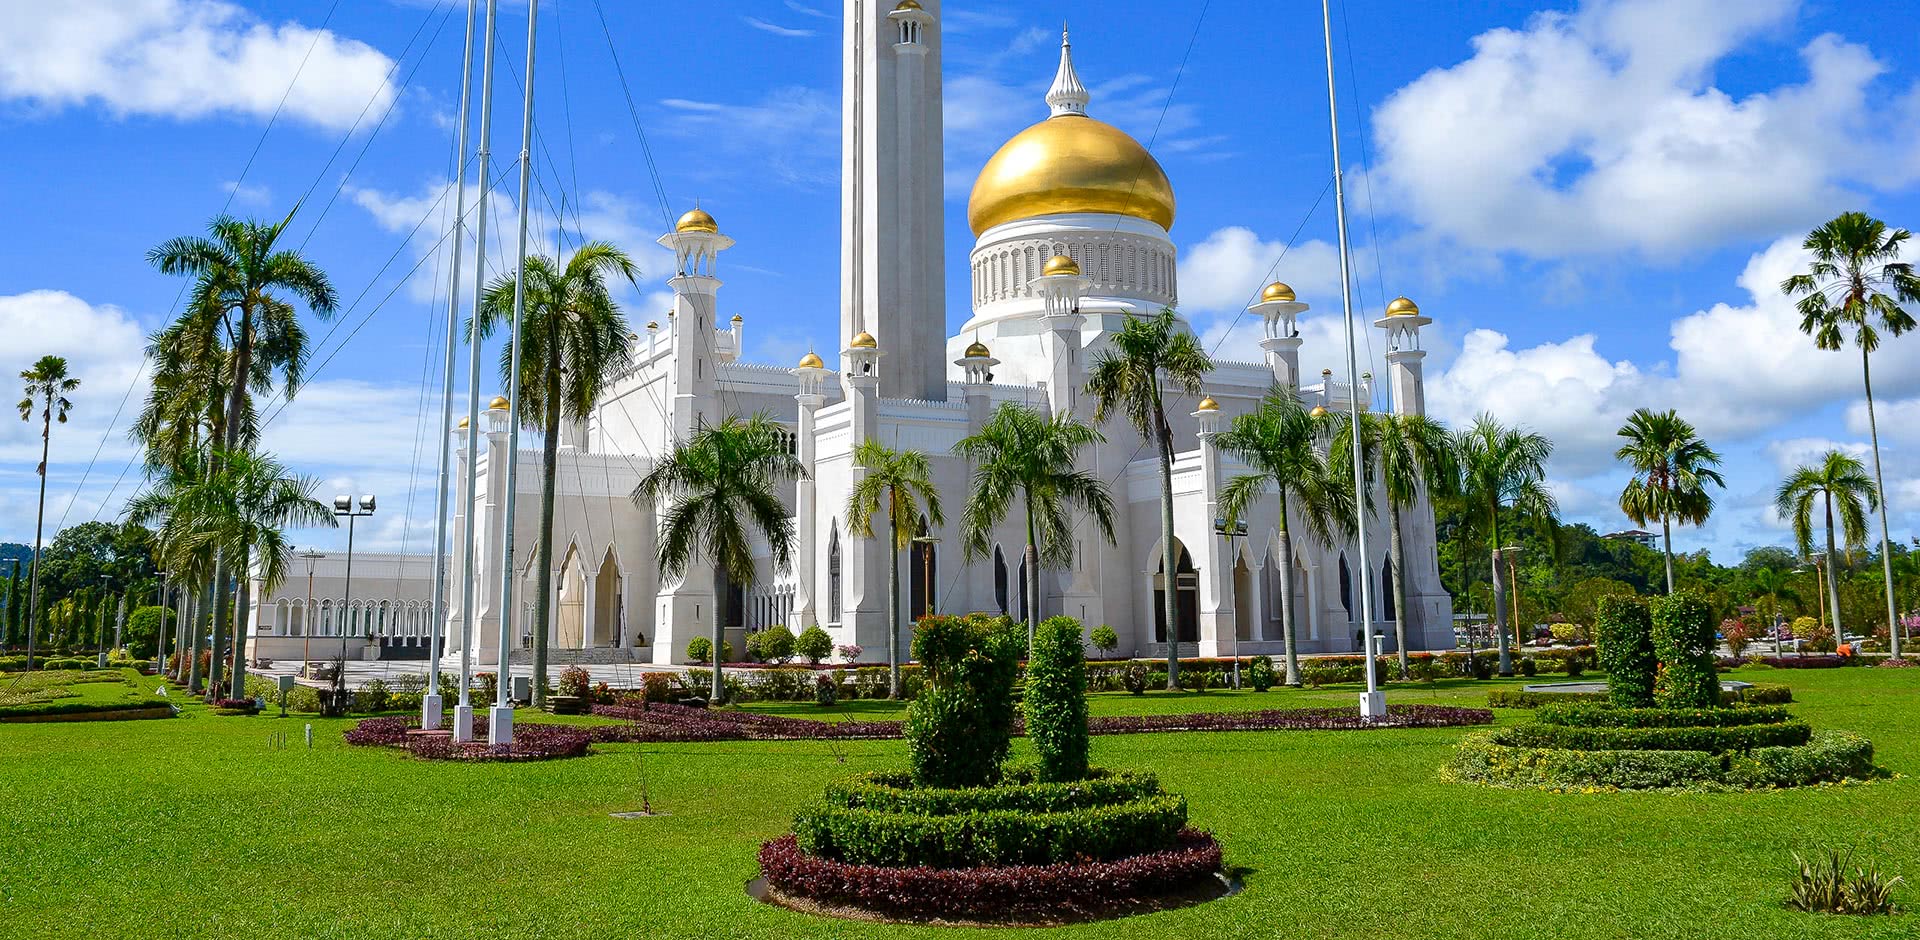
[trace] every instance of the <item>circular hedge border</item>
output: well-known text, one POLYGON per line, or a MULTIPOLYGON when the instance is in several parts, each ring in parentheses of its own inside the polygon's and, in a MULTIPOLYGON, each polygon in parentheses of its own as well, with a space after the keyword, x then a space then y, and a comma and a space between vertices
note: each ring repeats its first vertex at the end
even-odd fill
POLYGON ((1584 751, 1618 750, 1697 751, 1707 752, 1746 751, 1766 747, 1793 747, 1807 744, 1811 740, 1812 726, 1803 721, 1793 721, 1725 727, 1705 726, 1582 726, 1539 722, 1502 729, 1502 739, 1509 745, 1519 747, 1568 749, 1584 751))
POLYGON ((1228 892, 1218 875, 1222 865, 1221 849, 1211 835, 1191 829, 1181 832, 1172 847, 1117 860, 960 869, 858 865, 810 856, 791 834, 764 844, 758 857, 768 891, 766 901, 823 914, 883 920, 931 920, 992 925, 1047 925, 1157 910, 1212 899, 1228 892))
POLYGON ((915 788, 906 773, 869 773, 827 787, 825 798, 830 805, 894 812, 938 815, 991 810, 1021 810, 1031 812, 1048 812, 1132 802, 1163 792, 1154 774, 1092 769, 1086 779, 1069 782, 1035 782, 1035 772, 1023 768, 1006 774, 1001 784, 990 788, 915 788))
POLYGON ((820 805, 796 815, 792 828, 801 848, 814 857, 865 865, 955 868, 1051 864, 1073 859, 1111 860, 1170 847, 1185 827, 1188 807, 1181 796, 1161 794, 1115 805, 1082 807, 1053 812, 1001 809, 937 815, 820 805))
POLYGON ((1814 733, 1809 743, 1797 746, 1756 747, 1748 751, 1579 750, 1519 746, 1507 729, 1472 733, 1462 740, 1451 762, 1442 771, 1443 778, 1506 787, 1558 790, 1579 789, 1632 789, 1741 790, 1787 788, 1875 777, 1872 742, 1853 732, 1831 730, 1814 733))

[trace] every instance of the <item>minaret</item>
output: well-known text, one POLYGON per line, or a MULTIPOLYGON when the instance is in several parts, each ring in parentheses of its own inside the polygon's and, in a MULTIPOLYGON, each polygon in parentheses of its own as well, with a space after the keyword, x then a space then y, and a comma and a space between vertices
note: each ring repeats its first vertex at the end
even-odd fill
POLYGON ((1297 316, 1308 309, 1308 305, 1298 302, 1295 293, 1289 285, 1276 280, 1264 289, 1260 301, 1247 309, 1262 317, 1264 334, 1261 343, 1276 385, 1298 391, 1300 386, 1299 365, 1299 351, 1302 345, 1297 326, 1297 316))
MULTIPOLYGON (((1057 254, 1048 261, 1032 284, 1044 298, 1046 312, 1041 322, 1046 331, 1045 352, 1048 380, 1048 394, 1054 416, 1074 413, 1075 396, 1082 379, 1079 359, 1081 322, 1079 303, 1092 281, 1083 275, 1081 267, 1070 257, 1057 254)), ((1071 76, 1070 64, 1063 63, 1063 75, 1071 76)))
POLYGON ((1434 321, 1422 314, 1414 302, 1403 296, 1389 303, 1385 316, 1375 321, 1375 326, 1387 332, 1389 379, 1393 409, 1396 414, 1425 415, 1423 363, 1426 354, 1419 341, 1420 328, 1434 321))
POLYGON ((939 27, 940 0, 847 0, 844 7, 842 244, 843 248, 841 339, 843 345, 862 332, 877 336, 892 353, 880 390, 881 396, 942 400, 946 399, 943 198, 942 42, 939 27))
POLYGON ((796 457, 806 473, 797 480, 794 509, 797 543, 800 548, 793 556, 793 574, 796 591, 788 627, 796 633, 819 623, 814 598, 816 559, 826 553, 818 543, 818 520, 816 512, 816 445, 815 418, 817 410, 825 403, 823 388, 826 379, 831 373, 817 354, 810 350, 792 371, 798 382, 795 443, 796 457))

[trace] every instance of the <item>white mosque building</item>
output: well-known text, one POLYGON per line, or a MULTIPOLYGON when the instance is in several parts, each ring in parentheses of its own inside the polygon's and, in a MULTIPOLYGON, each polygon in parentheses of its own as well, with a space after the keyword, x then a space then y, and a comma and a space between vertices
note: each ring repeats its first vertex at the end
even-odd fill
MULTIPOLYGON (((1299 373, 1301 304, 1287 284, 1271 284, 1250 311, 1264 323, 1264 362, 1217 362, 1201 399, 1173 402, 1175 533, 1172 549, 1160 542, 1158 460, 1131 427, 1118 418, 1101 427, 1108 441, 1086 452, 1086 469, 1109 481, 1116 506, 1117 548, 1084 523, 1070 567, 1040 572, 1040 597, 1025 597, 1023 525, 1009 519, 990 558, 963 564, 958 522, 972 468, 951 451, 1005 401, 1092 422, 1093 404, 1083 390, 1087 368, 1127 319, 1178 303, 1174 187, 1154 157, 1130 136, 1098 119, 1065 40, 1042 118, 1007 142, 983 169, 971 193, 970 316, 956 334, 945 329, 941 0, 845 0, 841 270, 839 352, 786 365, 743 362, 743 318, 726 314, 720 275, 731 240, 715 217, 695 207, 659 240, 677 259, 672 312, 633 336, 632 363, 589 418, 562 431, 555 526, 552 661, 684 663, 689 639, 709 635, 717 616, 738 650, 746 632, 781 623, 796 632, 817 624, 871 661, 885 658, 887 632, 928 611, 1062 614, 1117 630, 1123 655, 1164 656, 1169 638, 1160 591, 1178 592, 1176 635, 1186 654, 1222 656, 1281 652, 1280 591, 1294 592, 1302 652, 1357 651, 1362 578, 1376 597, 1376 626, 1392 641, 1394 619, 1405 616, 1410 648, 1453 648, 1451 599, 1440 583, 1431 507, 1404 514, 1408 608, 1393 611, 1384 518, 1369 520, 1370 557, 1296 536, 1294 571, 1279 570, 1276 498, 1253 511, 1244 537, 1217 532, 1219 490, 1243 468, 1214 445, 1215 434, 1277 386, 1291 389, 1310 406, 1338 410, 1373 391, 1299 373), (652 463, 700 426, 734 414, 765 414, 789 428, 806 476, 785 492, 800 542, 791 571, 776 571, 764 555, 752 585, 722 583, 702 565, 680 580, 663 579, 654 560, 659 506, 635 504, 629 496, 652 463), (845 504, 861 471, 851 454, 868 439, 929 454, 949 520, 902 559, 903 623, 887 624, 887 546, 848 532, 845 504)), ((459 547, 470 525, 478 536, 472 641, 476 663, 499 662, 506 460, 518 459, 514 637, 529 644, 541 479, 537 450, 508 454, 507 401, 494 399, 471 455, 459 430, 457 481, 475 460, 478 488, 457 493, 446 652, 457 657, 469 593, 461 582, 459 547)), ((289 583, 256 606, 256 649, 291 657, 305 631, 361 637, 369 656, 424 647, 423 617, 389 622, 377 612, 389 587, 417 607, 424 584, 371 578, 373 594, 301 617, 304 583, 289 583)), ((1403 297, 1374 325, 1385 332, 1391 404, 1397 412, 1424 412, 1421 328, 1431 322, 1403 297)), ((423 575, 427 566, 385 565, 423 575)))

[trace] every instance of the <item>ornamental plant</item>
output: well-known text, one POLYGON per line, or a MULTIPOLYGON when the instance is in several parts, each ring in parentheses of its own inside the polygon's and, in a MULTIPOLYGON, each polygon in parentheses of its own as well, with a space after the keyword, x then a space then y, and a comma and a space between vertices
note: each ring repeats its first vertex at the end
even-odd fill
POLYGON ((1027 680, 1023 703, 1027 734, 1034 744, 1040 762, 1040 779, 1049 782, 1077 781, 1088 775, 1088 719, 1086 662, 1080 623, 1071 617, 1055 616, 1038 625, 1027 667, 1027 680))
POLYGON ((1257 692, 1264 692, 1270 689, 1275 683, 1276 677, 1271 657, 1264 655, 1253 657, 1248 667, 1247 679, 1257 692))
POLYGON ((799 634, 794 643, 794 653, 808 660, 810 664, 817 665, 833 653, 833 645, 831 637, 827 632, 816 624, 808 627, 799 634))
POLYGON ((1650 609, 1644 600, 1630 594, 1601 597, 1596 608, 1596 627, 1600 662, 1608 677, 1609 699, 1615 705, 1625 707, 1644 707, 1654 705, 1654 691, 1658 662, 1653 646, 1650 609))
POLYGON ((587 698, 591 687, 591 676, 587 670, 579 666, 570 666, 561 673, 557 689, 559 695, 568 697, 587 698))
POLYGON ((793 633, 784 625, 776 625, 757 632, 754 636, 758 641, 758 658, 769 663, 783 662, 794 655, 796 639, 793 633))
POLYGON ((1113 651, 1117 649, 1120 643, 1117 633, 1111 626, 1103 624, 1092 631, 1089 638, 1093 646, 1102 652, 1103 658, 1110 657, 1113 651))
POLYGON ((910 770, 916 786, 950 788, 987 786, 996 782, 1010 746, 1014 720, 1012 689, 1026 638, 1010 618, 931 616, 918 623, 912 643, 913 657, 923 664, 928 688, 909 707, 906 729, 910 770))
POLYGON ((1710 606, 1697 591, 1684 590, 1654 600, 1651 609, 1654 651, 1660 664, 1655 690, 1655 701, 1663 707, 1704 708, 1718 705, 1720 689, 1714 658, 1716 639, 1710 606))
POLYGON ((1743 620, 1736 618, 1728 618, 1722 621, 1719 631, 1727 646, 1731 655, 1740 657, 1756 636, 1757 631, 1743 620))

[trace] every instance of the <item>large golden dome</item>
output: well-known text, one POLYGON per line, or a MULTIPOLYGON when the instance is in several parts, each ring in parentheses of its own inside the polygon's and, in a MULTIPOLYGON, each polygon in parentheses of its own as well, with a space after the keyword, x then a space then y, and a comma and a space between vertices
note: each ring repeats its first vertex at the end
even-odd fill
POLYGON ((969 203, 969 223, 976 236, 1001 223, 1044 215, 1081 212, 1118 214, 1143 219, 1170 230, 1177 208, 1171 182, 1157 160, 1133 138, 1112 126, 1082 114, 1064 114, 1039 122, 1012 138, 989 160, 977 180, 969 203))

